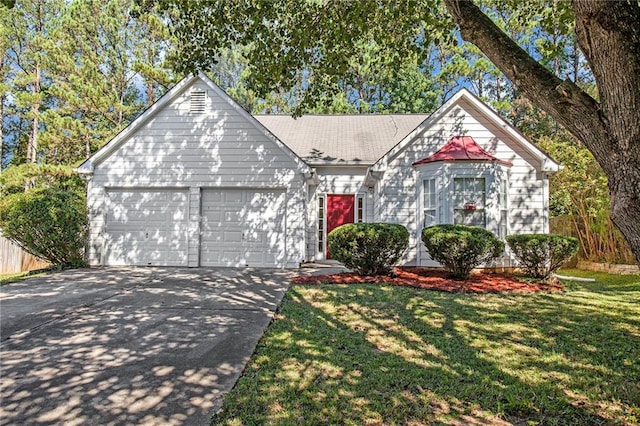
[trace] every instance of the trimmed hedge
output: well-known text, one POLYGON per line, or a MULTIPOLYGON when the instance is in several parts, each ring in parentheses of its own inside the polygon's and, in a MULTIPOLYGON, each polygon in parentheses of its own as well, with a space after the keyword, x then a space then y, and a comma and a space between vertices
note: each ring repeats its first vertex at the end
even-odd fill
POLYGON ((42 188, 9 195, 0 200, 0 225, 3 235, 16 243, 28 252, 48 261, 57 266, 82 266, 87 265, 83 257, 87 224, 87 219, 85 198, 77 193, 54 188, 42 188))
POLYGON ((357 223, 343 225, 335 229, 328 234, 328 244, 332 258, 342 263, 348 268, 361 275, 381 275, 390 273, 393 267, 399 260, 408 247, 409 239, 409 233, 405 227, 399 224, 383 223, 357 223))
POLYGON ((431 258, 442 264, 444 268, 450 272, 453 278, 460 279, 467 279, 472 269, 480 265, 489 263, 501 256, 504 251, 504 243, 496 238, 494 234, 483 228, 464 225, 442 224, 424 228, 422 232, 422 240, 431 258))
POLYGON ((520 266, 527 275, 533 278, 543 279, 547 279, 578 251, 579 243, 576 238, 550 234, 521 234, 507 236, 507 242, 512 252, 519 262, 520 266))

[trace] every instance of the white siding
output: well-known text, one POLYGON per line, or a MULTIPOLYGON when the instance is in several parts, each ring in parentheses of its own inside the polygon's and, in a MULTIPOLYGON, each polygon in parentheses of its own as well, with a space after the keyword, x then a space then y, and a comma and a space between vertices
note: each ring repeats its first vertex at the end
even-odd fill
MULTIPOLYGON (((466 102, 462 100, 451 108, 449 112, 433 123, 402 150, 387 160, 383 177, 377 186, 374 220, 400 223, 406 226, 411 233, 410 249, 405 258, 406 264, 414 264, 418 256, 418 250, 423 250, 419 235, 419 223, 417 199, 417 173, 412 164, 431 155, 448 142, 451 137, 461 135, 471 136, 479 146, 499 159, 509 161, 513 164, 509 173, 509 199, 510 203, 509 220, 510 233, 544 232, 546 224, 546 215, 544 190, 545 181, 539 170, 541 166, 540 161, 536 159, 511 138, 505 131, 466 102)), ((442 163, 442 167, 446 167, 446 163, 442 163)))
POLYGON ((282 263, 289 267, 296 266, 304 259, 305 186, 300 163, 296 162, 289 153, 201 80, 196 78, 193 84, 187 87, 146 122, 103 161, 95 166, 93 178, 89 186, 88 199, 91 221, 89 260, 93 264, 99 264, 104 223, 105 189, 142 187, 153 188, 171 187, 189 190, 189 266, 197 266, 200 228, 200 196, 202 188, 280 188, 286 190, 288 224, 286 232, 287 258, 282 263), (190 113, 190 91, 193 87, 207 91, 206 113, 190 113))

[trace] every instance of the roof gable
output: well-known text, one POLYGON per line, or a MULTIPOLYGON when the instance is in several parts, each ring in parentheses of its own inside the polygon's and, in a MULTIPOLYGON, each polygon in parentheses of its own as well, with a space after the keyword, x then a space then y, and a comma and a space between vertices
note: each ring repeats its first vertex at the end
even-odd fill
POLYGON ((414 166, 436 162, 447 161, 455 162, 458 161, 469 161, 476 162, 480 161, 491 162, 497 162, 511 167, 512 163, 497 158, 487 152, 475 142, 471 136, 455 136, 448 141, 445 145, 436 152, 428 157, 413 163, 414 166))
POLYGON ((201 72, 196 75, 190 75, 184 78, 124 129, 76 169, 79 174, 92 174, 95 167, 106 159, 129 139, 135 132, 152 119, 163 109, 190 87, 198 80, 202 81, 217 95, 226 102, 244 118, 257 129, 270 139, 288 155, 298 166, 301 172, 306 173, 312 171, 307 163, 263 125, 233 99, 221 88, 201 72))
POLYGON ((384 170, 386 164, 410 146, 417 136, 434 125, 455 107, 466 102, 487 119, 491 123, 505 132, 509 138, 520 146, 534 157, 540 161, 542 171, 551 172, 556 172, 560 169, 560 165, 553 160, 545 153, 531 142, 515 128, 503 119, 487 105, 465 88, 463 88, 439 108, 420 125, 379 159, 370 169, 374 172, 379 172, 384 170))

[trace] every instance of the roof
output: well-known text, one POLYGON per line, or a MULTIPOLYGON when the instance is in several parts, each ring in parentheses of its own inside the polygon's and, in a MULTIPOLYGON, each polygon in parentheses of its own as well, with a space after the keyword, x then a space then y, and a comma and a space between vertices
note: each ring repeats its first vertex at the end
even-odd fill
POLYGON ((373 164, 423 122, 429 116, 425 114, 402 114, 372 115, 305 115, 296 119, 286 115, 255 115, 257 120, 310 165, 369 165, 373 164))
POLYGON ((442 161, 492 161, 511 166, 512 163, 497 158, 487 152, 475 142, 473 138, 469 136, 455 136, 448 141, 442 148, 428 157, 414 163, 413 165, 419 165, 442 161))

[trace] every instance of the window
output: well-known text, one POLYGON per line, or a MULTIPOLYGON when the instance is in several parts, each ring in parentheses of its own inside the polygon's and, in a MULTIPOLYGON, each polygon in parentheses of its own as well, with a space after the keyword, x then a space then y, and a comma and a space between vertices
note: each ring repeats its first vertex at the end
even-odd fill
POLYGON ((434 179, 423 180, 423 211, 424 227, 432 226, 438 223, 436 215, 436 202, 437 198, 436 187, 436 180, 434 179))
POLYGON ((190 94, 190 113, 204 113, 206 105, 206 91, 199 89, 193 89, 190 94))
POLYGON ((360 223, 364 222, 364 199, 362 196, 358 196, 356 200, 356 223, 360 223))
POLYGON ((486 196, 485 183, 485 178, 473 178, 462 177, 458 178, 454 178, 453 205, 454 211, 454 223, 483 227, 486 228, 485 200, 486 196))
POLYGON ((507 179, 503 178, 500 182, 499 206, 500 210, 499 234, 499 238, 503 240, 505 239, 508 233, 508 190, 507 179))
POLYGON ((324 253, 324 229, 325 207, 325 201, 324 197, 319 197, 318 200, 318 250, 320 253, 324 253))

